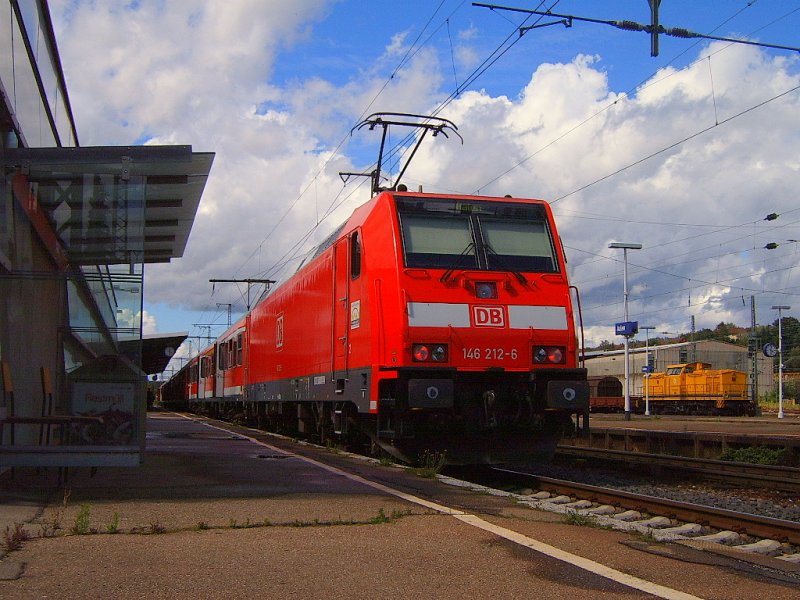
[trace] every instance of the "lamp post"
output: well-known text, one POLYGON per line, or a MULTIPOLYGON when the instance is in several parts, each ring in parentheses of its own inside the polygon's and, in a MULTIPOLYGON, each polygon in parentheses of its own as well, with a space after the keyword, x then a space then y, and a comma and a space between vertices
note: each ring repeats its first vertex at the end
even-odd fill
POLYGON ((645 381, 645 415, 650 416, 649 393, 649 377, 650 373, 649 354, 649 331, 656 328, 653 326, 640 326, 639 329, 644 330, 646 335, 646 348, 645 361, 646 369, 643 378, 645 381))
POLYGON ((778 310, 778 346, 779 368, 779 405, 778 418, 780 419, 784 418, 783 405, 783 367, 782 344, 782 310, 788 310, 792 307, 784 305, 776 305, 771 307, 774 310, 778 310))
MULTIPOLYGON (((622 249, 624 266, 623 277, 624 301, 624 319, 628 323, 628 296, 627 273, 627 254, 628 250, 641 249, 643 245, 635 243, 623 243, 616 242, 608 244, 610 249, 622 249)), ((629 335, 624 335, 624 354, 625 366, 624 365, 625 385, 624 410, 625 420, 631 420, 630 387, 629 345, 629 335)))

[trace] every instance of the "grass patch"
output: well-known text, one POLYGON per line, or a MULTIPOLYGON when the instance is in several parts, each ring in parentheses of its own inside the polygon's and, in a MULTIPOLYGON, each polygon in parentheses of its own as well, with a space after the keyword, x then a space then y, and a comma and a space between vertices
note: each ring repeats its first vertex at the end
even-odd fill
POLYGON ((87 503, 81 504, 81 506, 75 518, 75 521, 70 531, 73 535, 85 535, 91 533, 90 526, 90 516, 91 506, 87 503))
POLYGON ((369 520, 369 524, 378 524, 387 523, 391 522, 391 519, 385 515, 384 508, 380 507, 378 515, 369 520))
POLYGON ((446 451, 439 452, 426 450, 419 456, 419 465, 413 468, 413 471, 417 476, 425 478, 435 478, 446 464, 446 451))
POLYGON ((651 529, 648 529, 646 533, 638 533, 636 537, 641 541, 650 544, 658 543, 659 542, 653 534, 651 529))
POLYGON ((115 534, 119 532, 120 516, 118 512, 114 512, 111 521, 107 524, 105 528, 107 533, 111 534, 115 534))
POLYGON ((763 446, 734 449, 728 448, 720 455, 719 460, 726 461, 747 463, 752 464, 790 466, 792 455, 786 448, 777 448, 775 449, 763 446))
POLYGON ((563 515, 563 522, 566 524, 587 527, 600 527, 595 517, 579 513, 576 511, 572 510, 563 515))

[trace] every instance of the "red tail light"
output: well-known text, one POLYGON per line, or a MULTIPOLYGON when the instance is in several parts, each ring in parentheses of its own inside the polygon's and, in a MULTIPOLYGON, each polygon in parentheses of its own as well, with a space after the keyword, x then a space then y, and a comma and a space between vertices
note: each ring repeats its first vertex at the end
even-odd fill
POLYGON ((412 347, 412 357, 415 362, 428 362, 443 363, 448 361, 448 346, 445 344, 414 344, 412 347))
POLYGON ((541 346, 533 348, 533 362, 539 364, 563 364, 565 361, 565 348, 558 346, 541 346))

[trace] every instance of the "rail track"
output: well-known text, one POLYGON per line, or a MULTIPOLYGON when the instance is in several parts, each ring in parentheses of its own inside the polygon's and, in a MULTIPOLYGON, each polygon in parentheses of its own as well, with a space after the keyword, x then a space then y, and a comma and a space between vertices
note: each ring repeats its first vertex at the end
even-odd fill
POLYGON ((701 543, 704 548, 718 547, 741 551, 742 557, 757 555, 774 557, 787 564, 800 565, 800 522, 773 518, 635 493, 538 475, 504 468, 493 467, 466 482, 443 477, 443 481, 489 493, 513 496, 517 502, 536 508, 562 513, 570 517, 579 517, 600 525, 647 535, 661 541, 684 541, 688 543, 701 543), (519 493, 501 491, 508 488, 520 490, 519 493))
POLYGON ((610 505, 651 515, 663 516, 675 520, 695 523, 715 529, 727 530, 762 538, 772 538, 795 545, 800 545, 800 522, 782 520, 732 511, 715 507, 697 505, 590 485, 534 475, 506 469, 494 468, 494 470, 522 477, 530 484, 535 484, 538 489, 552 493, 588 500, 594 504, 610 505))
POLYGON ((643 465, 655 469, 666 469, 676 472, 697 474, 706 479, 725 482, 733 485, 757 487, 787 492, 800 493, 800 469, 793 467, 774 466, 657 454, 564 445, 558 445, 556 452, 556 456, 610 462, 643 465))

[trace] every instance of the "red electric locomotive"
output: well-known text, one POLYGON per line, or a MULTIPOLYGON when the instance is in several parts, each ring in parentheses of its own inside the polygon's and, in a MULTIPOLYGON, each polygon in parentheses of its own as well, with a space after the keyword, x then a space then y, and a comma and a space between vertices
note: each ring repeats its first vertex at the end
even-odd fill
MULTIPOLYGON (((227 348, 224 363, 217 349, 217 377, 234 360, 241 376, 241 396, 222 394, 237 384, 217 385, 217 401, 230 397, 261 423, 285 432, 311 433, 322 440, 360 436, 396 456, 412 462, 423 452, 446 452, 448 462, 505 462, 550 454, 564 427, 587 426, 589 396, 585 369, 579 367, 575 318, 563 251, 549 206, 542 200, 415 193, 399 187, 378 192, 328 238, 298 272, 255 306, 242 322, 217 341, 216 348, 227 348)), ((411 124, 379 114, 364 122, 381 126, 411 124)), ((415 125, 443 131, 453 125, 449 121, 439 119, 415 125)), ((373 173, 373 185, 376 189, 380 173, 373 173)))

